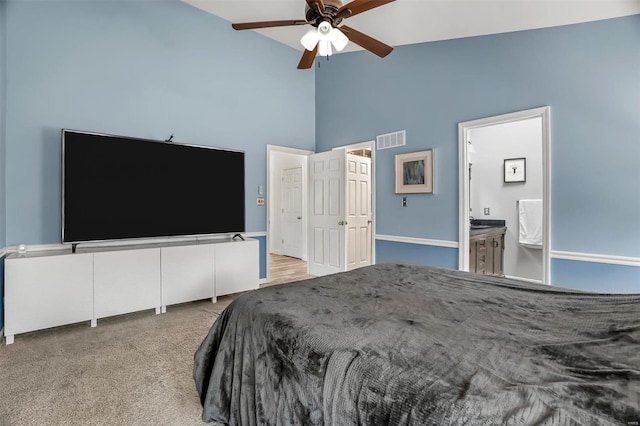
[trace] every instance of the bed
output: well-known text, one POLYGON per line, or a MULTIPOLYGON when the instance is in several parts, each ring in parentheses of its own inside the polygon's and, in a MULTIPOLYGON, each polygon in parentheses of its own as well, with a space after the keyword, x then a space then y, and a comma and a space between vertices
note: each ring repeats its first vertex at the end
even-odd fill
POLYGON ((640 295, 595 294, 433 267, 402 264, 379 264, 346 272, 256 290, 239 296, 218 317, 194 355, 194 380, 203 407, 202 420, 237 425, 391 424, 396 425, 638 425, 640 421, 640 295))

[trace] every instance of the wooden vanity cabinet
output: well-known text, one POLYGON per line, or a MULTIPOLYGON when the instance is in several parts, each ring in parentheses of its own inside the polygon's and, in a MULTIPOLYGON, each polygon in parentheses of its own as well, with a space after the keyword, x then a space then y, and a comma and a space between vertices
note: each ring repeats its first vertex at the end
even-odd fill
POLYGON ((504 276, 503 267, 504 235, 507 228, 501 227, 489 228, 478 233, 475 233, 470 236, 470 248, 469 271, 485 275, 491 275, 504 276))

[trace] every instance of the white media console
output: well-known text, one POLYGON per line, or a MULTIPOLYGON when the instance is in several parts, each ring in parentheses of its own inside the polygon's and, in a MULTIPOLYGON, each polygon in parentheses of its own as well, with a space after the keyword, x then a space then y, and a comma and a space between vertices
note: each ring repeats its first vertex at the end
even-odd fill
POLYGON ((168 305, 210 298, 215 303, 218 296, 255 289, 259 287, 259 241, 250 238, 245 240, 226 239, 139 245, 79 249, 73 254, 71 249, 10 255, 5 260, 5 332, 7 345, 13 343, 16 334, 87 321, 95 328, 99 318, 152 309, 158 314, 165 311, 168 305))

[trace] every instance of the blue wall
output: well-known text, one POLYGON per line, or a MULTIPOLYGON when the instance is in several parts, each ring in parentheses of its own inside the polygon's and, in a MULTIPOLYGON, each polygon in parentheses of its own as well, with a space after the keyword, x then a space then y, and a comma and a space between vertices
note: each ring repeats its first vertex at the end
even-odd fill
POLYGON ((448 248, 417 244, 411 244, 381 240, 376 240, 376 263, 409 263, 436 266, 453 269, 458 269, 458 249, 454 248, 448 248))
MULTIPOLYGON (((546 105, 552 106, 552 250, 640 257, 640 168, 640 150, 637 136, 640 132, 640 15, 576 25, 397 47, 385 60, 364 51, 337 55, 317 69, 301 72, 295 68, 300 52, 251 32, 233 32, 229 23, 177 0, 157 2, 142 1, 32 2, 0 0, 6 12, 0 48, 7 61, 0 69, 0 81, 8 83, 2 100, 12 107, 0 116, 6 126, 0 134, 2 154, 0 196, 0 237, 2 245, 60 243, 60 131, 62 127, 159 139, 175 134, 175 141, 245 150, 247 154, 247 232, 266 231, 266 209, 255 205, 256 187, 265 184, 266 143, 323 151, 339 145, 372 139, 379 134, 406 128, 408 146, 377 152, 377 234, 458 241, 458 185, 457 122, 546 105), (396 153, 435 148, 436 192, 432 195, 409 195, 409 207, 403 209, 393 189, 393 158, 396 153)), ((412 259, 455 268, 457 261, 455 249, 377 241, 377 261, 412 259)), ((574 265, 551 274, 569 284, 574 265)), ((265 276, 266 241, 261 237, 261 277, 265 276)), ((615 267, 607 279, 628 274, 615 267)), ((565 263, 555 260, 552 268, 562 268, 565 263)))
MULTIPOLYGON (((5 133, 6 85, 6 81, 5 77, 6 73, 6 43, 7 39, 6 34, 6 1, 0 0, 0 250, 6 245, 5 240, 5 219, 6 215, 5 202, 5 170, 6 166, 5 141, 5 133)), ((4 323, 4 305, 3 301, 4 295, 4 257, 0 261, 0 331, 3 327, 4 323)))
POLYGON ((6 192, 7 220, 6 245, 61 243, 61 169, 60 128, 69 128, 163 140, 173 133, 177 142, 246 150, 247 232, 266 231, 266 209, 255 203, 258 185, 266 185, 266 144, 277 144, 310 150, 314 149, 314 124, 308 120, 315 115, 314 70, 302 72, 296 69, 300 52, 250 31, 235 32, 229 23, 180 1, 69 1, 40 2, 7 1, 7 97, 10 107, 6 114, 7 187, 6 192))
POLYGON ((617 265, 560 259, 553 259, 551 264, 552 280, 554 285, 581 290, 605 293, 640 293, 640 267, 617 265))
POLYGON ((267 278, 267 240, 266 236, 257 236, 255 237, 251 237, 259 241, 259 247, 260 247, 259 251, 260 255, 259 260, 259 278, 267 278))
MULTIPOLYGON (((316 151, 325 151, 340 145, 372 139, 379 134, 406 129, 407 146, 378 151, 376 160, 377 234, 458 241, 458 123, 470 120, 547 105, 551 105, 552 217, 552 250, 636 257, 640 254, 640 123, 640 15, 626 17, 567 26, 396 47, 388 57, 381 59, 367 51, 337 55, 316 71, 316 151), (394 155, 433 147, 435 158, 435 195, 408 195, 408 208, 401 207, 400 196, 394 193, 394 155)), ((375 256, 385 258, 385 244, 375 256)), ((640 283, 640 267, 636 276, 640 283)))

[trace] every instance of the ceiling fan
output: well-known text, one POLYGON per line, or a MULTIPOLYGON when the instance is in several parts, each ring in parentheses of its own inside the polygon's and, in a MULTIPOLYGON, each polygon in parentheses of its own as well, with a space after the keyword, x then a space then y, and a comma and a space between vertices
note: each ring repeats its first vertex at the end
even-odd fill
POLYGON ((308 24, 316 28, 310 30, 302 37, 301 42, 305 48, 297 69, 307 69, 312 67, 316 55, 327 56, 332 55, 332 47, 337 51, 341 51, 345 47, 349 40, 380 57, 385 57, 391 52, 393 48, 365 34, 345 25, 338 27, 344 19, 386 4, 395 0, 353 0, 343 5, 341 0, 306 0, 305 11, 305 20, 285 20, 238 23, 233 23, 232 27, 237 30, 255 29, 282 26, 304 25, 308 24))

